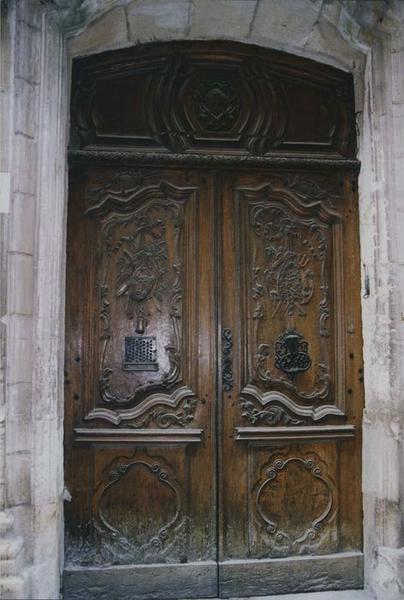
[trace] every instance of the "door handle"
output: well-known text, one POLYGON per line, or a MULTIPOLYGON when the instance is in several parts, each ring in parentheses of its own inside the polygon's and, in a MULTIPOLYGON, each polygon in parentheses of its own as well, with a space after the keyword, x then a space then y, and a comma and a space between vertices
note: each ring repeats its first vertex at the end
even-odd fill
POLYGON ((231 329, 225 328, 222 332, 222 384, 223 388, 226 392, 230 392, 233 387, 233 358, 232 354, 233 346, 233 338, 231 329))

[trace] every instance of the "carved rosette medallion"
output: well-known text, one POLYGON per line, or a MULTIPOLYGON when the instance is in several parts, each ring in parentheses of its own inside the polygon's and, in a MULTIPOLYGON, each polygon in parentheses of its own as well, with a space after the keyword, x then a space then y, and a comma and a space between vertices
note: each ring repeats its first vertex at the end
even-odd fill
POLYGON ((193 102, 193 108, 196 116, 203 129, 210 131, 227 131, 235 124, 240 114, 241 104, 239 94, 232 81, 212 81, 208 80, 200 83, 195 92, 193 102))

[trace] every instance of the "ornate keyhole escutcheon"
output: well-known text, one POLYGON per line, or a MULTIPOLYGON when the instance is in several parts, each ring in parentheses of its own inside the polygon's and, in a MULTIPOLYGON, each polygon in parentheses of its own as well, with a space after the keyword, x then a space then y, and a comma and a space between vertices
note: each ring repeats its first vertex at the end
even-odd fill
POLYGON ((232 332, 229 328, 225 328, 222 333, 222 381, 223 389, 227 392, 231 392, 233 385, 233 360, 232 356, 233 344, 233 337, 232 332))
POLYGON ((291 328, 285 333, 280 336, 275 344, 275 366, 282 371, 292 380, 300 373, 309 369, 312 363, 311 359, 308 353, 308 344, 304 337, 295 330, 291 328))

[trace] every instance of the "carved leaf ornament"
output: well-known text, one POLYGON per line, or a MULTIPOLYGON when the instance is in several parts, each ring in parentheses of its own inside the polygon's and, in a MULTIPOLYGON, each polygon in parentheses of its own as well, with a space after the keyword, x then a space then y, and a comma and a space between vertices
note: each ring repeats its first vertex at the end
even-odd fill
MULTIPOLYGON (((264 271, 265 281, 265 288, 273 304, 273 310, 271 317, 275 317, 281 308, 285 311, 288 316, 306 316, 306 306, 312 298, 314 289, 314 270, 310 266, 313 261, 324 261, 326 246, 326 240, 321 227, 314 222, 308 224, 309 229, 316 236, 316 245, 310 242, 308 238, 303 237, 301 224, 298 219, 291 217, 282 208, 262 206, 252 208, 251 213, 252 224, 256 235, 261 239, 264 245, 264 252, 268 266, 264 271)), ((255 278, 255 294, 257 289, 263 290, 264 286, 255 278)), ((255 276, 259 275, 259 270, 254 272, 255 276)))
MULTIPOLYGON (((128 235, 122 235, 112 244, 111 216, 104 224, 104 232, 111 244, 106 262, 104 281, 108 279, 107 269, 110 268, 110 260, 116 260, 116 271, 115 294, 117 298, 126 298, 125 311, 127 319, 134 322, 135 332, 141 334, 145 332, 149 316, 161 300, 163 294, 171 282, 172 290, 172 303, 178 293, 180 285, 179 280, 178 264, 169 265, 166 238, 166 221, 170 219, 175 221, 175 231, 179 229, 181 205, 168 200, 153 200, 135 213, 136 225, 128 235), (156 212, 165 218, 153 218, 156 212)), ((101 287, 102 292, 101 317, 104 324, 102 336, 104 343, 101 365, 100 392, 103 402, 128 403, 134 399, 136 391, 129 395, 122 395, 119 391, 112 388, 113 369, 106 364, 109 343, 112 336, 111 328, 105 326, 107 315, 105 308, 106 301, 110 305, 111 301, 106 299, 109 289, 106 282, 101 287), (109 330, 109 336, 105 335, 105 330, 109 330)), ((175 322, 178 317, 178 313, 171 317, 173 333, 173 347, 179 349, 178 328, 175 322)), ((115 211, 113 218, 114 225, 118 226, 122 223, 131 225, 127 215, 123 215, 121 221, 115 211)), ((169 358, 173 356, 171 349, 168 353, 169 358)), ((177 365, 172 364, 172 370, 177 369, 177 365)), ((165 377, 171 377, 170 373, 166 373, 165 377)))

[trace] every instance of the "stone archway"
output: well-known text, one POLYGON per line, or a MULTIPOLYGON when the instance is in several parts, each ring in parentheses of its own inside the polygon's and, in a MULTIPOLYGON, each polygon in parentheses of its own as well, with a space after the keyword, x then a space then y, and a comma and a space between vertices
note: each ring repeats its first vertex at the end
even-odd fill
POLYGON ((362 168, 360 180, 362 261, 366 266, 371 293, 363 302, 366 409, 364 448, 365 551, 368 586, 376 592, 399 598, 403 537, 400 508, 403 491, 401 456, 403 434, 401 345, 403 338, 399 293, 402 277, 403 250, 397 233, 402 213, 398 205, 403 189, 400 142, 403 129, 403 84, 398 75, 403 69, 402 2, 356 2, 350 13, 344 2, 300 1, 234 3, 230 12, 228 2, 187 0, 158 1, 90 0, 72 3, 59 0, 56 5, 10 2, 3 6, 3 42, 8 52, 2 53, 9 93, 2 109, 7 122, 2 149, 1 171, 12 175, 10 212, 1 215, 3 228, 9 233, 1 239, 7 270, 7 306, 2 320, 3 350, 7 357, 5 373, 6 408, 2 428, 6 460, 1 472, 1 523, 7 542, 8 571, 3 570, 2 585, 17 597, 57 597, 62 556, 63 457, 61 436, 63 393, 63 340, 66 137, 70 57, 157 39, 234 39, 282 49, 355 71, 362 168))

